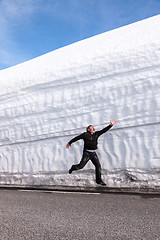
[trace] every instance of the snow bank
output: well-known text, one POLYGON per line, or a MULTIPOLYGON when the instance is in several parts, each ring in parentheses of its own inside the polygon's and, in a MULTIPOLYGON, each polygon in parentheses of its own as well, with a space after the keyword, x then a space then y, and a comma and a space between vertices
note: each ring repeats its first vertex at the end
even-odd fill
POLYGON ((138 186, 153 187, 160 186, 160 56, 160 15, 78 42, 16 66, 0 71, 0 184, 45 185, 61 185, 96 186, 94 178, 94 168, 90 163, 82 170, 69 175, 68 170, 72 164, 78 163, 81 158, 83 146, 83 141, 75 142, 70 149, 65 149, 65 144, 75 136, 85 131, 86 126, 93 124, 98 131, 107 125, 111 119, 116 119, 117 123, 113 128, 99 138, 99 148, 97 152, 101 161, 103 172, 103 178, 110 187, 138 186))

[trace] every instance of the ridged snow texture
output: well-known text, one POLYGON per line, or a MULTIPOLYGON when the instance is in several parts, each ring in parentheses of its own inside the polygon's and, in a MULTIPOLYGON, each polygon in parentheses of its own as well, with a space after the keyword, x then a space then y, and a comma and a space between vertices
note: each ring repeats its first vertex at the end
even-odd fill
POLYGON ((109 186, 147 186, 151 187, 160 186, 159 174, 160 170, 160 30, 159 26, 160 15, 117 29, 71 45, 52 52, 45 55, 0 72, 0 184, 28 184, 33 185, 37 184, 88 185, 94 185, 94 168, 90 162, 82 171, 69 175, 68 170, 72 165, 80 162, 83 146, 82 140, 73 144, 70 149, 65 149, 65 144, 75 136, 85 131, 86 126, 93 124, 98 131, 109 124, 109 120, 116 118, 117 122, 111 130, 99 138, 99 145, 98 154, 103 168, 103 178, 109 186))

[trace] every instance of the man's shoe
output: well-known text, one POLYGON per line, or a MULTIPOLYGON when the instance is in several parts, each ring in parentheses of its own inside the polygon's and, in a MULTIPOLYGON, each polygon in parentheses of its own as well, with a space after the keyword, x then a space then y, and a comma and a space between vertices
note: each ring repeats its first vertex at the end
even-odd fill
POLYGON ((97 182, 97 184, 104 186, 106 186, 106 185, 102 180, 101 182, 97 182))
POLYGON ((100 185, 105 186, 107 185, 102 181, 100 184, 100 185))
POLYGON ((71 169, 73 168, 69 169, 69 174, 71 174, 73 170, 71 169))

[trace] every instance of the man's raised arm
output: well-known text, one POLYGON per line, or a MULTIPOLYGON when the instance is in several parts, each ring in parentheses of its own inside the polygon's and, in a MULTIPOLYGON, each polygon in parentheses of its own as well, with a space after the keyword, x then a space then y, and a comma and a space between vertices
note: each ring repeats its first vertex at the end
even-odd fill
POLYGON ((111 122, 110 120, 110 125, 109 125, 101 130, 99 131, 97 131, 98 136, 99 136, 108 131, 116 122, 116 120, 112 120, 111 122))

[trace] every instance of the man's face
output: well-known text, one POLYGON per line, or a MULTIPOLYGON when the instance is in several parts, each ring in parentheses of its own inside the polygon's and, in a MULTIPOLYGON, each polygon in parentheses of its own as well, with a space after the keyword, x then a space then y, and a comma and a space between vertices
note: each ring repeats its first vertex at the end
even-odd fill
POLYGON ((95 130, 93 126, 91 126, 90 125, 89 130, 91 133, 95 133, 95 130))

